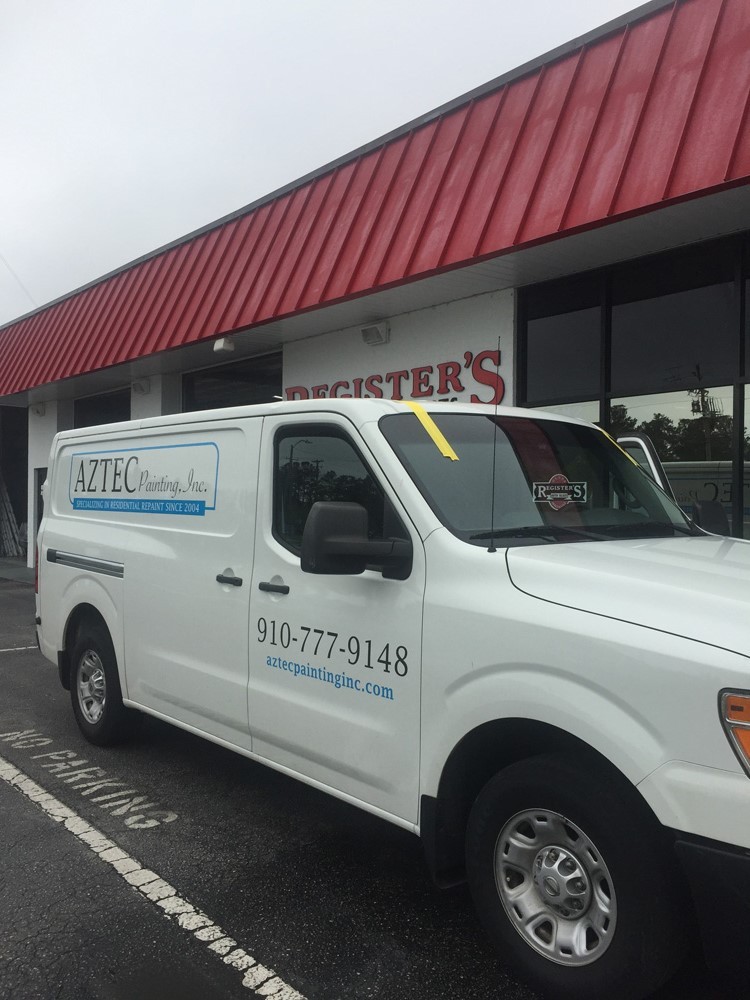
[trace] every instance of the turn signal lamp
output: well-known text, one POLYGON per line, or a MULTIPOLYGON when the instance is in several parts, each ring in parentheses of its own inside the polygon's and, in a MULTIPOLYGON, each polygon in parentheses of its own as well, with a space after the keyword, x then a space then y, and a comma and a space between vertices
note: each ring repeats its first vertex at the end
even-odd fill
POLYGON ((722 721, 725 731, 739 761, 746 773, 750 776, 750 693, 744 692, 723 691, 720 698, 720 708, 722 721))

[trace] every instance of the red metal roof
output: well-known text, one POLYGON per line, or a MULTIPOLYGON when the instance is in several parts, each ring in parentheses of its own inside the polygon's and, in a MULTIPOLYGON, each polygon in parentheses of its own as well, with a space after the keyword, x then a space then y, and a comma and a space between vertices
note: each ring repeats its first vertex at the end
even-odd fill
POLYGON ((750 179, 750 3, 746 0, 678 0, 432 117, 254 207, 0 330, 0 396, 293 314, 468 263, 750 179))

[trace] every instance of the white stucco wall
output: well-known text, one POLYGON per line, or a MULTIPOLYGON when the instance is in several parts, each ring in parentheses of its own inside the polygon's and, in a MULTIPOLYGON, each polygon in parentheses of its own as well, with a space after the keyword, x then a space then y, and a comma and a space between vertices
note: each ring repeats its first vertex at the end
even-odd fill
POLYGON ((68 429, 73 426, 73 416, 72 399, 59 401, 48 401, 30 406, 28 412, 28 436, 27 523, 27 565, 33 568, 35 551, 35 534, 38 499, 36 490, 35 475, 36 469, 47 468, 53 439, 58 430, 68 429))
POLYGON ((143 419, 178 412, 180 408, 180 374, 168 374, 166 375, 154 375, 136 380, 131 385, 131 419, 143 419))
POLYGON ((386 344, 371 347, 364 342, 359 326, 290 343, 284 348, 283 379, 285 399, 358 396, 424 400, 455 399, 466 402, 513 403, 514 294, 512 290, 491 293, 389 318, 390 338, 386 344), (500 343, 499 370, 497 360, 498 338, 500 343))

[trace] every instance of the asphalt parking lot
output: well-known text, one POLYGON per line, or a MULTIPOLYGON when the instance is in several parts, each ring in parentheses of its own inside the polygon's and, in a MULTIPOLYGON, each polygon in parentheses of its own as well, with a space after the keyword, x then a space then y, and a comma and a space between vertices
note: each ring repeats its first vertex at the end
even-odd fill
MULTIPOLYGON (((483 940, 465 888, 442 892, 431 885, 417 838, 255 763, 153 719, 144 719, 135 738, 122 748, 94 748, 81 738, 55 668, 35 649, 32 586, 0 579, 0 896, 0 999, 8 1000, 183 1000, 262 996, 286 1000, 534 1000, 535 995, 502 967, 483 940)), ((738 995, 712 979, 696 954, 678 979, 659 994, 659 1000, 721 1000, 738 995)))

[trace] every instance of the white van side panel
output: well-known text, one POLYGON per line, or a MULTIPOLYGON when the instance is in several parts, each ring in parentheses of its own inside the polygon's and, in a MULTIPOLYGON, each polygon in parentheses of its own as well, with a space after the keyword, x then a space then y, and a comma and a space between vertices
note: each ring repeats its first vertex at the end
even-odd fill
POLYGON ((47 494, 47 509, 39 537, 39 590, 37 606, 43 625, 39 632, 41 650, 53 663, 65 646, 67 626, 75 610, 84 604, 94 608, 104 620, 110 633, 117 659, 123 695, 127 691, 124 670, 124 638, 123 599, 124 555, 129 544, 130 529, 116 522, 107 524, 75 509, 70 499, 69 484, 73 452, 83 448, 108 447, 98 435, 95 443, 83 436, 72 446, 61 440, 56 443, 51 458, 52 473, 47 494))
POLYGON ((201 494, 205 506, 196 513, 190 504, 187 513, 144 514, 133 532, 128 554, 125 581, 125 613, 128 622, 125 647, 129 701, 196 729, 209 732, 237 746, 250 748, 246 693, 248 678, 248 613, 253 555, 257 478, 257 456, 262 418, 154 432, 143 440, 151 451, 145 452, 158 482, 162 467, 173 471, 165 473, 172 483, 203 483, 208 491, 201 494), (218 575, 236 581, 236 585, 217 582, 218 575))
POLYGON ((258 456, 261 416, 242 420, 126 428, 94 439, 79 435, 61 439, 55 457, 49 516, 43 534, 43 635, 56 637, 57 649, 43 651, 53 659, 63 644, 65 624, 78 605, 88 602, 101 613, 113 638, 125 701, 249 749, 246 698, 249 588, 253 555, 258 456), (218 574, 241 580, 240 586, 218 583, 218 574))
POLYGON ((306 776, 361 803, 368 803, 412 828, 418 817, 421 647, 422 610, 426 571, 422 541, 376 460, 351 424, 335 415, 300 414, 265 417, 256 551, 250 607, 250 669, 248 699, 254 751, 265 761, 306 776), (359 452, 369 471, 398 512, 413 543, 413 560, 410 575, 404 580, 388 579, 375 569, 356 575, 317 575, 301 571, 300 557, 283 545, 273 531, 274 436, 299 427, 288 440, 317 438, 315 427, 336 428, 359 452), (287 587, 284 594, 263 589, 269 584, 287 587))
MULTIPOLYGON (((425 602, 422 737, 422 793, 437 796, 444 764, 465 735, 494 720, 519 719, 546 724, 574 736, 603 756, 636 786, 653 773, 671 775, 665 764, 677 761, 740 775, 740 768, 720 724, 716 709, 719 684, 706 662, 720 663, 725 686, 739 690, 747 685, 747 663, 735 654, 667 633, 533 598, 513 587, 507 576, 504 553, 478 549, 461 553, 468 571, 459 589, 451 577, 462 545, 446 531, 437 531, 425 543, 430 571, 425 602), (495 641, 487 641, 490 622, 495 641)), ((704 799, 694 794, 690 816, 683 808, 680 830, 707 835, 703 823, 704 799)), ((673 793, 658 789, 659 778, 646 785, 652 789, 649 801, 663 824, 674 823, 674 813, 663 807, 673 793)), ((733 782, 750 807, 750 783, 733 782)), ((734 841, 750 848, 750 834, 734 841)))

